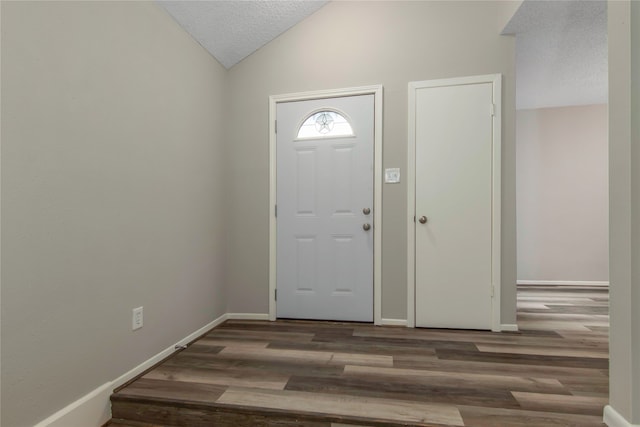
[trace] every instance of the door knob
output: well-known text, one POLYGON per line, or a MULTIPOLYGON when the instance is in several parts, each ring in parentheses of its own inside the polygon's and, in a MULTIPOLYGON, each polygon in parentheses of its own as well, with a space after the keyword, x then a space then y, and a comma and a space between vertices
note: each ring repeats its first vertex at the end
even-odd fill
POLYGON ((419 222, 422 224, 425 224, 427 222, 427 218, 426 216, 422 216, 419 218, 419 222))
POLYGON ((363 229, 366 231, 370 230, 371 227, 369 223, 365 223, 364 225, 363 223, 363 229))
POLYGON ((364 208, 363 210, 363 214, 365 215, 369 215, 371 211, 370 208, 364 208))

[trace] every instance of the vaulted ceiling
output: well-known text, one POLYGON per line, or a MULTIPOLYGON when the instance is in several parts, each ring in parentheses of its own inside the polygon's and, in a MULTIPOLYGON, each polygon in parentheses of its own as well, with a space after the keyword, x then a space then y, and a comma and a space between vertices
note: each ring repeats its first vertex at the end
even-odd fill
MULTIPOLYGON (((518 109, 606 103, 608 94, 607 73, 607 1, 565 0, 549 1, 525 0, 504 29, 503 34, 516 34, 516 45, 517 105, 518 109)), ((157 1, 167 12, 226 68, 230 68, 325 5, 328 0, 225 0, 187 1, 157 1)))
POLYGON ((231 67, 313 13, 326 4, 328 0, 258 0, 216 0, 214 1, 157 1, 161 6, 197 41, 206 49, 227 69, 231 67))

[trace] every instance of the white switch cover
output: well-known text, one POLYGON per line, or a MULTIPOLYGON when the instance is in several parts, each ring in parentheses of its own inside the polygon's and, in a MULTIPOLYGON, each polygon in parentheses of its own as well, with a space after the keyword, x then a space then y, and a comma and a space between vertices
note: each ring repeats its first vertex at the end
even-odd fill
POLYGON ((143 306, 136 308, 133 309, 132 326, 132 330, 136 330, 142 328, 143 324, 143 306))
POLYGON ((385 169, 385 183, 400 183, 400 169, 398 168, 389 168, 385 169))

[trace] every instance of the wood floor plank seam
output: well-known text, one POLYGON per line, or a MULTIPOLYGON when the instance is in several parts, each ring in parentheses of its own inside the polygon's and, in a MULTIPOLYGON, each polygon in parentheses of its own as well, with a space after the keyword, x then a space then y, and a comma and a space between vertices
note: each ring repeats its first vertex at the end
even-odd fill
POLYGON ((321 414, 329 412, 345 417, 345 419, 370 417, 379 421, 441 424, 453 426, 464 426, 459 412, 455 406, 438 404, 423 404, 417 405, 410 402, 377 398, 366 398, 359 396, 352 396, 348 397, 322 393, 308 393, 274 392, 236 388, 230 388, 219 398, 219 402, 230 404, 247 404, 260 400, 264 408, 290 410, 290 400, 294 400, 299 406, 299 412, 321 414))

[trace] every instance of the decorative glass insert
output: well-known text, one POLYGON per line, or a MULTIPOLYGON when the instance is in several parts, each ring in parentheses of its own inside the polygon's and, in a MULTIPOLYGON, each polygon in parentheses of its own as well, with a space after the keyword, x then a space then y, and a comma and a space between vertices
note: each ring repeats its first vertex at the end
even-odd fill
POLYGON ((312 114, 304 121, 299 130, 297 136, 298 139, 321 138, 331 137, 352 136, 354 135, 351 125, 345 117, 336 111, 324 110, 312 114))

